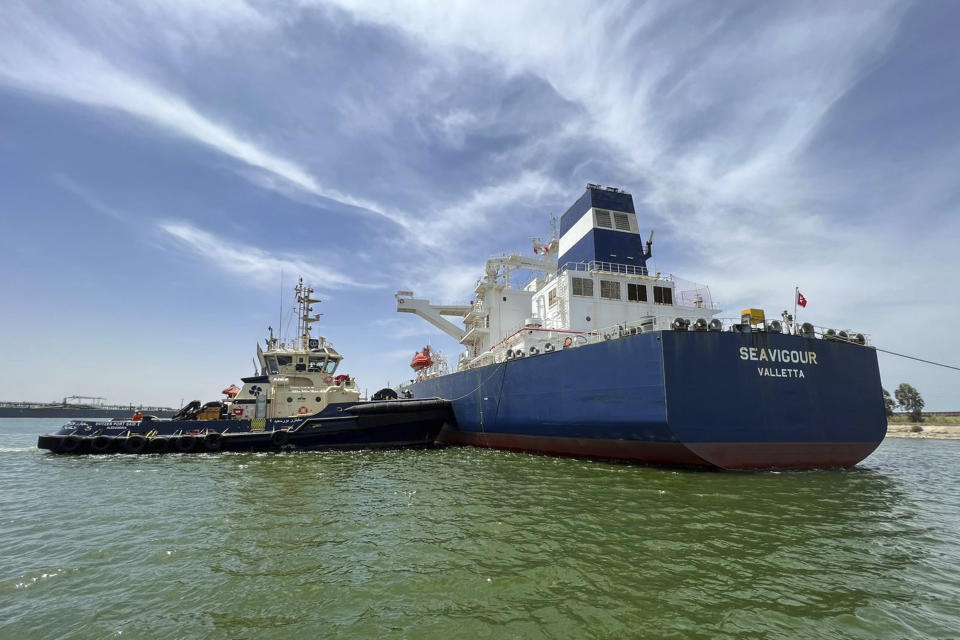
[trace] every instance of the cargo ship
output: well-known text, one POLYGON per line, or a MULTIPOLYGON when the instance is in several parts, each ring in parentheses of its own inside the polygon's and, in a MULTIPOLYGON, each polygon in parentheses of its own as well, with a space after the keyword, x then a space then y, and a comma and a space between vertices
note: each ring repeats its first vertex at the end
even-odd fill
POLYGON ((407 398, 439 397, 450 401, 456 418, 438 435, 441 442, 563 456, 611 459, 640 463, 730 469, 802 469, 856 466, 884 440, 886 423, 876 351, 865 334, 798 322, 785 310, 778 319, 767 318, 762 309, 746 309, 737 317, 724 319, 708 288, 650 268, 654 232, 644 241, 632 196, 621 189, 588 184, 584 194, 563 214, 549 239, 532 239, 532 255, 502 255, 489 259, 469 305, 434 305, 408 291, 396 292, 397 312, 417 314, 459 342, 465 349, 452 372, 442 355, 425 348, 413 358, 414 379, 398 391, 407 398), (525 273, 528 280, 515 286, 513 281, 525 273))
POLYGON ((449 402, 441 399, 399 400, 393 389, 383 389, 368 400, 362 399, 354 377, 338 371, 343 357, 325 337, 312 335, 311 325, 320 319, 314 312, 314 289, 300 280, 296 288, 298 308, 297 336, 285 341, 270 331, 263 349, 258 342, 256 375, 241 378, 242 386, 231 385, 221 391, 225 398, 204 402, 192 400, 168 419, 138 411, 111 420, 71 419, 56 432, 38 437, 38 447, 59 454, 119 454, 209 453, 223 451, 262 451, 296 449, 354 449, 434 446, 437 434, 451 417, 449 402))

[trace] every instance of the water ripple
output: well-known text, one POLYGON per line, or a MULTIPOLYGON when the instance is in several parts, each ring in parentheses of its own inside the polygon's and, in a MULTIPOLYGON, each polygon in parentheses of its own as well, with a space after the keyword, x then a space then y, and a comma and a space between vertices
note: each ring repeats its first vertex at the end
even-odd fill
POLYGON ((0 570, 0 636, 22 638, 132 636, 138 638, 330 637, 701 638, 939 638, 960 636, 960 545, 955 534, 960 515, 960 477, 954 464, 958 443, 890 440, 858 469, 788 473, 719 473, 666 470, 471 449, 258 455, 55 457, 34 450, 36 424, 10 420, 0 426, 0 478, 4 487, 0 526, 5 544, 0 570))

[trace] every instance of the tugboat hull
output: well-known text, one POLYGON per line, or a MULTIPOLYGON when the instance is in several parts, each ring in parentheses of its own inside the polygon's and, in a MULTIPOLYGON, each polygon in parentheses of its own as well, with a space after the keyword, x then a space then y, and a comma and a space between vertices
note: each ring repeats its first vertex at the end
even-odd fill
POLYGON ((420 401, 395 401, 366 403, 335 408, 307 418, 286 418, 263 421, 263 428, 253 429, 253 421, 231 420, 196 421, 92 422, 75 421, 67 424, 57 433, 38 437, 38 447, 59 454, 107 454, 212 453, 224 451, 319 450, 339 450, 435 446, 438 432, 453 420, 450 403, 442 400, 431 399, 420 401))

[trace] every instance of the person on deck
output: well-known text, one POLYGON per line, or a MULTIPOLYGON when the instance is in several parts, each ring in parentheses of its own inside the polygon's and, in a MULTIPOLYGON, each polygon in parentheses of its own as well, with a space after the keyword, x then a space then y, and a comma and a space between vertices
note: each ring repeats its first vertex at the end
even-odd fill
POLYGON ((132 420, 136 421, 141 421, 142 419, 142 414, 139 410, 134 413, 132 420))

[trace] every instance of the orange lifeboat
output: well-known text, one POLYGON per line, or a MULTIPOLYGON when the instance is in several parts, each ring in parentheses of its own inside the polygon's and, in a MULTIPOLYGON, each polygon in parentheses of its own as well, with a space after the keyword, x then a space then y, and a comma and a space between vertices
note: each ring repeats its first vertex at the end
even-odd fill
POLYGON ((420 371, 429 367, 433 364, 429 346, 427 346, 421 351, 416 353, 411 362, 410 366, 415 371, 420 371))
POLYGON ((242 390, 234 384, 231 385, 220 392, 224 394, 231 398, 235 398, 237 394, 242 390))

